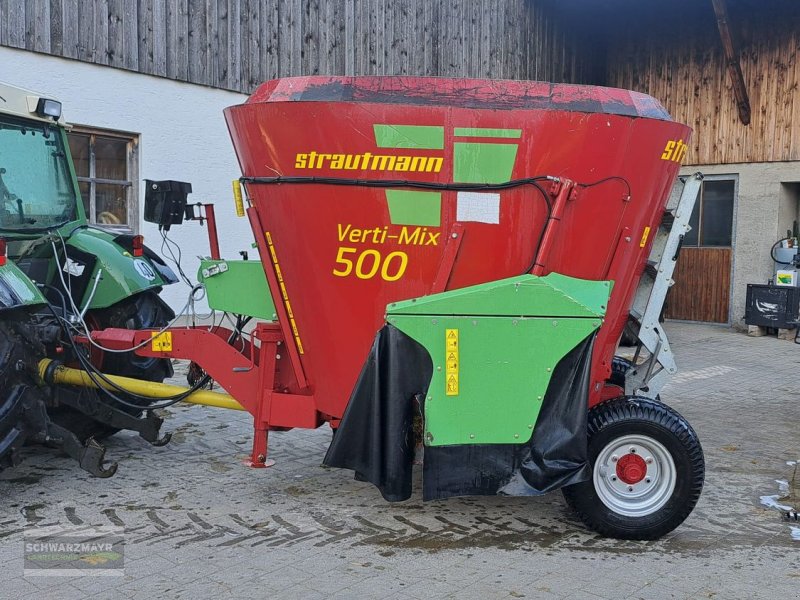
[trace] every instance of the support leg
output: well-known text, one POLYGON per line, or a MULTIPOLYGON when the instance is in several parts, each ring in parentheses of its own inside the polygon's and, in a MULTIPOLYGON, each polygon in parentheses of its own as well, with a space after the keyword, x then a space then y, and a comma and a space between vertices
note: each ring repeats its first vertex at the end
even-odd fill
POLYGON ((252 468, 266 468, 274 465, 275 461, 267 458, 268 438, 268 429, 259 427, 259 425, 254 425, 254 434, 252 450, 250 459, 246 461, 246 465, 252 468))

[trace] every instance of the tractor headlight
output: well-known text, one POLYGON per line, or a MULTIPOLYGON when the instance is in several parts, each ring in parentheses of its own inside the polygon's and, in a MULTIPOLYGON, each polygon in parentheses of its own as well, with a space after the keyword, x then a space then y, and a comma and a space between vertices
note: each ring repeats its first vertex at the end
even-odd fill
POLYGON ((43 98, 39 98, 36 109, 36 114, 42 117, 51 117, 55 122, 61 117, 62 107, 61 102, 51 99, 43 98))

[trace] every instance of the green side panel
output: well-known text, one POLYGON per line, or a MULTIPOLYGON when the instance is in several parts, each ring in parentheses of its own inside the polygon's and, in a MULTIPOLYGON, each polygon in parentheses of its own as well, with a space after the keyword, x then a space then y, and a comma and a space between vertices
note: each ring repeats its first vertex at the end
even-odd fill
POLYGON ((398 190, 386 190, 391 223, 397 225, 440 226, 441 218, 441 194, 437 192, 429 192, 398 190))
MULTIPOLYGON (((79 229, 72 234, 67 241, 67 245, 97 257, 97 262, 92 275, 92 283, 87 287, 84 297, 80 302, 81 309, 89 298, 97 270, 102 269, 103 273, 91 302, 90 309, 109 307, 128 297, 145 290, 163 286, 170 282, 163 280, 148 257, 134 257, 124 248, 113 242, 114 234, 98 229, 89 227, 79 229)), ((53 263, 51 276, 58 277, 53 263)))
POLYGON ((454 136, 473 137, 513 138, 521 138, 521 129, 508 129, 486 128, 461 128, 457 127, 454 131, 454 136))
POLYGON ((610 282, 581 280, 555 274, 544 277, 526 275, 392 304, 387 310, 389 322, 424 346, 431 356, 434 369, 424 407, 426 444, 432 446, 448 445, 524 443, 531 438, 553 370, 560 360, 601 325, 611 288, 610 282))
POLYGON ((387 315, 432 315, 535 316, 595 318, 604 316, 612 286, 611 282, 578 279, 555 273, 542 277, 527 274, 506 279, 390 304, 387 308, 387 315))
POLYGON ((444 128, 440 126, 399 125, 375 124, 373 128, 377 146, 381 148, 406 148, 429 149, 444 149, 444 128))
POLYGON ((407 316, 389 317, 389 322, 423 345, 431 355, 434 371, 424 406, 426 446, 523 443, 529 440, 537 420, 553 369, 562 358, 601 324, 600 319, 569 318, 451 317, 407 316), (449 374, 447 360, 454 359, 446 344, 448 330, 458 330, 457 372, 449 374), (457 390, 457 394, 448 395, 448 384, 457 390))
POLYGON ((39 289, 36 286, 13 262, 9 261, 3 266, 0 266, 0 299, 5 300, 0 303, 0 309, 41 304, 45 304, 45 300, 39 289))
POLYGON ((270 321, 275 319, 275 307, 272 299, 263 267, 260 261, 226 260, 202 259, 198 273, 198 281, 205 284, 209 306, 214 310, 249 316, 270 321))
POLYGON ((454 147, 454 181, 464 183, 503 183, 510 180, 513 169, 517 151, 517 144, 470 142, 455 142, 454 147))

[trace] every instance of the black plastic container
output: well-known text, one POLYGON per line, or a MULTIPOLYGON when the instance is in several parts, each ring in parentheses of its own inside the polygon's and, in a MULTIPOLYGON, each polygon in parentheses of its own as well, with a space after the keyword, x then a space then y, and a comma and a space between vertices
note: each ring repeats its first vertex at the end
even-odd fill
POLYGON ((745 323, 749 325, 776 328, 792 328, 797 326, 800 321, 800 288, 796 287, 755 284, 747 284, 745 323))

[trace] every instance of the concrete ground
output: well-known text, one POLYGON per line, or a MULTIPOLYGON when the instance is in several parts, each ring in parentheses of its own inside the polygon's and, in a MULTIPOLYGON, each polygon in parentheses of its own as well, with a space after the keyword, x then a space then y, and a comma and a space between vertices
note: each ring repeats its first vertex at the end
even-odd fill
POLYGON ((793 541, 790 526, 777 511, 761 506, 759 496, 779 494, 777 480, 792 477, 787 461, 800 459, 800 346, 771 337, 751 338, 721 327, 672 323, 666 325, 682 371, 661 395, 693 424, 705 447, 708 477, 699 505, 682 527, 656 542, 625 542, 602 538, 584 529, 565 505, 559 492, 536 498, 466 498, 422 504, 419 492, 407 502, 388 505, 371 485, 354 481, 350 473, 319 466, 330 439, 330 429, 272 434, 270 451, 277 464, 267 470, 250 470, 240 464, 250 444, 250 422, 245 414, 193 407, 172 409, 165 426, 175 434, 167 447, 153 449, 132 434, 120 434, 108 441, 108 456, 121 463, 113 479, 93 479, 55 451, 26 451, 24 462, 0 475, 3 505, 0 511, 0 598, 76 598, 428 598, 793 598, 800 588, 799 541, 793 541), (118 577, 23 577, 23 533, 54 523, 64 526, 115 525, 125 528, 125 574, 118 577))

